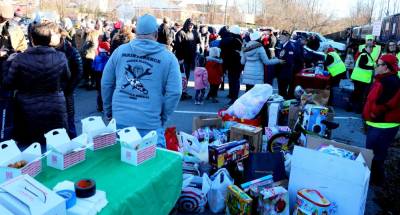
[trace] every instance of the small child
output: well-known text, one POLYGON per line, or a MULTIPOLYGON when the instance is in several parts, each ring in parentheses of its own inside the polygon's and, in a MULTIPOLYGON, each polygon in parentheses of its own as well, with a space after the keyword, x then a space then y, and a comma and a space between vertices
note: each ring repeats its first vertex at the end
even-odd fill
POLYGON ((97 92, 97 111, 102 112, 103 110, 103 104, 101 94, 101 80, 103 71, 108 61, 109 57, 110 45, 108 36, 104 36, 102 40, 103 41, 99 43, 99 54, 97 55, 93 61, 92 66, 93 72, 94 70, 94 75, 96 84, 95 84, 97 92))
POLYGON ((208 73, 208 81, 210 85, 210 90, 207 96, 207 98, 211 98, 212 103, 218 103, 217 97, 219 85, 222 83, 223 72, 223 68, 222 63, 223 63, 222 59, 218 58, 220 57, 220 49, 216 47, 212 47, 209 51, 209 55, 206 59, 206 66, 205 66, 208 73))
POLYGON ((207 70, 203 67, 196 67, 194 71, 195 88, 196 92, 195 97, 195 104, 198 105, 203 104, 205 90, 208 86, 208 79, 207 70))

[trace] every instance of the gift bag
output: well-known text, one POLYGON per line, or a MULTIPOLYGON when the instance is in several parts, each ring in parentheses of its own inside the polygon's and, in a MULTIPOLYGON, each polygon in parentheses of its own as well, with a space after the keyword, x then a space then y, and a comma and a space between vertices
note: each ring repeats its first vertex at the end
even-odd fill
POLYGON ((209 191, 211 182, 207 175, 208 174, 203 174, 203 177, 196 176, 192 176, 188 179, 184 181, 186 186, 185 185, 182 189, 181 195, 177 202, 177 207, 179 212, 191 214, 199 213, 203 213, 205 211, 205 207, 207 203, 207 194, 209 191))
POLYGON ((176 127, 169 127, 171 128, 167 128, 164 135, 166 140, 166 145, 167 149, 174 151, 179 151, 179 143, 176 132, 176 127))
POLYGON ((7 93, 3 92, 2 93, 0 88, 0 115, 1 113, 0 122, 0 142, 5 141, 11 139, 12 133, 14 126, 14 119, 13 115, 14 115, 13 111, 14 109, 13 100, 11 96, 6 96, 5 94, 7 93))
POLYGON ((210 210, 214 213, 218 213, 222 212, 225 208, 225 201, 228 189, 228 186, 233 184, 233 180, 230 176, 228 171, 224 168, 222 168, 217 171, 211 178, 212 182, 211 183, 211 188, 207 195, 208 197, 209 206, 210 210))
POLYGON ((286 179, 284 160, 283 154, 280 152, 275 153, 250 153, 249 159, 244 160, 244 174, 246 181, 251 181, 263 177, 267 175, 273 175, 273 180, 278 181, 286 179))

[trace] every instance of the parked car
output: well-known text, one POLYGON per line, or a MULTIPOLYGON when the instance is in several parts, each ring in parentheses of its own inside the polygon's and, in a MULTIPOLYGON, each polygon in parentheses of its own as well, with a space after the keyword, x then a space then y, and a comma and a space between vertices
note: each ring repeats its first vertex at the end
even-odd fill
POLYGON ((304 35, 308 36, 314 34, 318 38, 320 42, 320 46, 318 50, 318 51, 322 51, 322 48, 328 45, 335 49, 339 51, 344 51, 346 50, 346 46, 344 43, 340 43, 330 39, 325 38, 324 36, 319 33, 315 32, 301 31, 297 31, 297 30, 292 33, 292 39, 297 39, 297 37, 304 35))

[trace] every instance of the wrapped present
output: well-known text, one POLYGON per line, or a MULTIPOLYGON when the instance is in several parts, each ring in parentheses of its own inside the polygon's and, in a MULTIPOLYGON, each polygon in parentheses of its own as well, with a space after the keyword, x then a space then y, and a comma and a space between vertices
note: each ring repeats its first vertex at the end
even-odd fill
POLYGON ((241 184, 241 188, 246 192, 248 192, 250 191, 253 196, 258 196, 258 193, 265 188, 267 188, 271 187, 274 182, 273 180, 273 176, 272 175, 268 175, 263 177, 241 184), (257 195, 254 195, 255 194, 257 195))
POLYGON ((284 188, 280 186, 276 187, 275 187, 262 190, 259 199, 259 206, 260 214, 265 215, 289 215, 289 198, 288 191, 284 188))
POLYGON ((34 177, 40 173, 42 169, 41 156, 41 148, 39 143, 34 143, 22 152, 19 149, 17 145, 14 140, 9 140, 0 143, 0 183, 4 182, 8 180, 16 177, 20 175, 27 174, 34 177))
POLYGON ((226 203, 226 214, 231 215, 249 215, 251 214, 252 202, 252 198, 249 196, 243 191, 238 187, 235 185, 230 185, 228 188, 227 198, 226 203))

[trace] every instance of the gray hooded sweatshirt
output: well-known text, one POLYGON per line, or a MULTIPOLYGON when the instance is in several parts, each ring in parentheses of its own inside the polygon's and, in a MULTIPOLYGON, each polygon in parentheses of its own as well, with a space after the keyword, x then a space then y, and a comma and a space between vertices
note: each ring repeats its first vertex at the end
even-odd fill
POLYGON ((106 116, 112 115, 116 120, 117 124, 121 126, 134 126, 140 129, 144 129, 155 130, 163 127, 168 118, 176 108, 180 98, 182 90, 181 75, 178 62, 175 56, 161 44, 155 41, 143 39, 136 39, 126 44, 122 45, 114 51, 104 69, 101 85, 104 109, 106 116))

